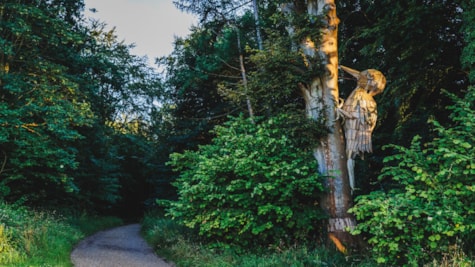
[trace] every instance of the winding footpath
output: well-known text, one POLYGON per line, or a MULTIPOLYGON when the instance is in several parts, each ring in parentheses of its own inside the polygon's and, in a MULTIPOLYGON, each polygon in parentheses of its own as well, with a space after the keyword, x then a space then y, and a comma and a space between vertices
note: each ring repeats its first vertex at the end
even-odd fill
POLYGON ((172 267, 173 265, 168 263, 156 256, 153 250, 140 235, 140 224, 133 224, 115 228, 108 230, 99 232, 81 241, 73 251, 71 255, 71 259, 75 267, 172 267))

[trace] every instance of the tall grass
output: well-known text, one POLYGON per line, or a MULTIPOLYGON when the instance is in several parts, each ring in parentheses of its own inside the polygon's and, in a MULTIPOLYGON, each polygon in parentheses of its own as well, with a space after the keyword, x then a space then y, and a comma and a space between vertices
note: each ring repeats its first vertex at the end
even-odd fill
POLYGON ((11 237, 7 230, 6 232, 4 224, 0 224, 0 264, 12 262, 20 258, 20 254, 17 249, 15 249, 13 245, 11 243, 11 237))
POLYGON ((70 259, 70 253, 76 243, 86 236, 95 231, 121 224, 120 219, 110 218, 93 218, 86 216, 63 216, 52 211, 48 212, 44 211, 33 211, 21 206, 11 205, 0 203, 0 266, 59 266, 63 267, 72 266, 70 259))
POLYGON ((434 259, 430 264, 427 264, 423 266, 425 267, 470 267, 475 266, 475 262, 467 256, 459 245, 454 245, 449 248, 449 252, 443 255, 441 259, 439 260, 434 259))
MULTIPOLYGON (((169 261, 173 262, 179 267, 284 267, 329 266, 343 266, 366 267, 381 266, 371 259, 371 255, 361 255, 345 256, 338 252, 324 247, 309 248, 301 246, 297 246, 285 249, 267 249, 260 252, 219 248, 215 249, 203 244, 196 238, 196 234, 187 229, 170 219, 165 218, 160 214, 149 213, 145 216, 142 222, 142 232, 144 237, 154 248, 159 255, 169 261)), ((475 266, 472 257, 465 255, 460 247, 454 247, 440 258, 434 260, 430 263, 423 265, 425 267, 464 267, 475 266)))
POLYGON ((310 249, 306 247, 296 247, 285 249, 263 249, 259 252, 253 251, 237 250, 232 248, 224 249, 222 248, 214 249, 202 244, 196 237, 194 233, 171 220, 152 213, 145 216, 142 225, 142 232, 144 237, 155 249, 159 255, 181 267, 253 267, 257 266, 262 267, 277 267, 332 266, 374 266, 366 260, 362 261, 359 257, 346 257, 335 250, 331 250, 321 247, 310 249))

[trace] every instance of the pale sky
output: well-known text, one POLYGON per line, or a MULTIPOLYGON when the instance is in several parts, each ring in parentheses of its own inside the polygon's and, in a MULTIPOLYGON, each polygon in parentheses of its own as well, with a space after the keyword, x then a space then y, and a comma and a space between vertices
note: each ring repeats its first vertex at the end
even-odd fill
POLYGON ((107 23, 109 29, 116 27, 116 32, 120 41, 125 39, 125 43, 130 44, 134 43, 136 46, 132 51, 133 54, 140 56, 148 56, 149 62, 153 64, 155 58, 168 55, 173 51, 173 46, 174 36, 184 37, 188 35, 190 27, 196 24, 197 18, 187 13, 182 12, 175 7, 171 0, 85 0, 86 10, 85 15, 107 23), (92 13, 88 10, 94 7, 98 12, 92 13))

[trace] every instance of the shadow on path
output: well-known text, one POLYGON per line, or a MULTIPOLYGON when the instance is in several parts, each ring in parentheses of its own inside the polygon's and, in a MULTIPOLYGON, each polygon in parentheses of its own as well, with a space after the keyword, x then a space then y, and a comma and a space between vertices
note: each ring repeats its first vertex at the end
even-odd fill
POLYGON ((72 264, 76 267, 170 267, 174 266, 157 257, 153 250, 140 235, 140 224, 133 224, 115 228, 108 230, 99 232, 81 241, 73 251, 71 255, 72 264))

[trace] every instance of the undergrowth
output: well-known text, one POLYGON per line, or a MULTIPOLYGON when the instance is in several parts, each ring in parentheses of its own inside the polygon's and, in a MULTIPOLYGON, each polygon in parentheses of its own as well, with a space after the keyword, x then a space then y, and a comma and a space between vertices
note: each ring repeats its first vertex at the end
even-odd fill
POLYGON ((157 254, 180 267, 253 267, 257 266, 262 267, 283 267, 291 266, 295 267, 314 266, 372 266, 370 262, 358 256, 346 256, 341 254, 335 250, 325 248, 320 245, 311 249, 304 246, 295 246, 287 248, 277 248, 279 247, 256 249, 239 249, 231 247, 206 245, 199 240, 199 236, 185 227, 181 226, 174 221, 156 214, 150 213, 144 217, 142 231, 143 235, 147 241, 155 250, 157 254))
POLYGON ((28 209, 22 206, 10 205, 0 202, 0 266, 10 267, 27 266, 58 266, 65 267, 72 266, 70 259, 70 253, 76 243, 88 235, 100 230, 122 224, 121 220, 113 217, 93 217, 85 215, 61 215, 54 211, 36 211, 28 209))
MULTIPOLYGON (((199 236, 172 220, 164 217, 160 214, 149 213, 145 216, 142 222, 142 234, 149 244, 153 247, 157 254, 179 267, 275 267, 299 267, 314 266, 361 267, 384 266, 371 259, 371 255, 344 255, 333 249, 320 246, 311 249, 304 246, 296 246, 288 248, 267 248, 257 251, 256 249, 238 250, 232 248, 214 247, 200 241, 199 236)), ((454 247, 445 254, 442 259, 434 259, 423 267, 468 267, 473 266, 473 262, 459 247, 454 247)))

